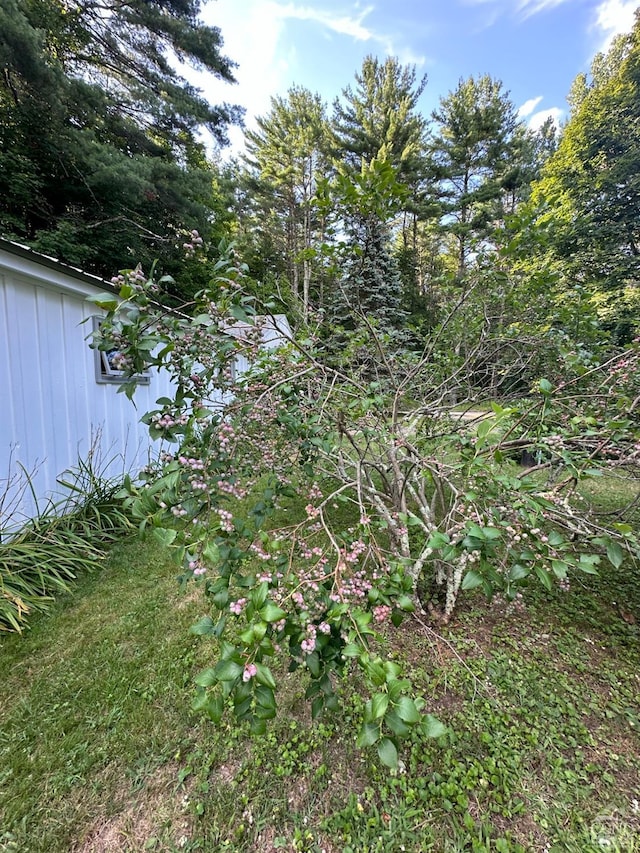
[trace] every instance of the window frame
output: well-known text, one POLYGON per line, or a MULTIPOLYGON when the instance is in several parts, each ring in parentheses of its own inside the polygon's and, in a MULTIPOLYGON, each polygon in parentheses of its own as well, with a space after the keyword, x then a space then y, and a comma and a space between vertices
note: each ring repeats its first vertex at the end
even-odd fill
MULTIPOLYGON (((118 370, 112 367, 109 361, 109 355, 118 350, 112 350, 108 352, 104 350, 94 349, 94 358, 95 380, 97 384, 114 385, 120 385, 129 382, 134 382, 141 385, 146 385, 150 384, 151 378, 151 373, 149 369, 141 373, 130 376, 126 376, 124 371, 118 370)), ((103 317, 96 315, 92 315, 92 327, 94 332, 99 331, 103 317)))

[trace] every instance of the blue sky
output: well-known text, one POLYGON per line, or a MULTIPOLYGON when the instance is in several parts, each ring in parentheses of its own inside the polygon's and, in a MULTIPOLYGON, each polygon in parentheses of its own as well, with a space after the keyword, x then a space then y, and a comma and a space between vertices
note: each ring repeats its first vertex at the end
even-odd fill
MULTIPOLYGON (((366 55, 396 56, 405 64, 415 64, 419 75, 426 73, 429 81, 420 105, 427 116, 445 94, 454 89, 460 78, 487 73, 501 80, 524 119, 536 127, 549 115, 561 121, 567 110, 566 96, 573 80, 580 71, 588 71, 592 56, 607 47, 614 35, 631 29, 638 0, 359 0, 210 0, 203 7, 203 20, 222 29, 226 54, 238 64, 236 86, 226 86, 201 76, 196 81, 213 103, 225 100, 247 108, 247 125, 252 127, 255 116, 269 113, 271 95, 285 95, 291 85, 298 84, 320 94, 329 104, 352 82, 366 55)), ((239 146, 241 134, 233 134, 234 147, 239 146)))

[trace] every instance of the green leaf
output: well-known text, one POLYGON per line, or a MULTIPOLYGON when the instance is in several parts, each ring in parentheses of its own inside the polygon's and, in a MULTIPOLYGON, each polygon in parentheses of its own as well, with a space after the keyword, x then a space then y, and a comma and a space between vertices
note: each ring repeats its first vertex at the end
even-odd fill
POLYGON ((446 728, 437 718, 430 714, 426 714, 423 719, 422 729, 426 737, 434 739, 443 736, 446 732, 446 728))
POLYGON ((223 715, 224 707, 222 696, 218 695, 211 698, 204 709, 211 720, 215 723, 219 723, 223 715))
POLYGON ((200 711, 204 710, 207 706, 209 702, 209 698, 206 690, 202 687, 198 687, 192 700, 191 705, 192 710, 196 711, 200 711))
POLYGON ((263 684, 259 684, 255 689, 255 693, 256 703, 263 708, 276 710, 276 703, 274 691, 272 688, 263 684))
POLYGON ((318 678, 321 673, 321 666, 320 659, 316 651, 306 656, 306 664, 311 674, 314 678, 318 678))
POLYGON ((85 300, 107 311, 114 311, 117 309, 119 302, 117 298, 112 294, 104 292, 99 293, 88 297, 85 300))
POLYGON ((482 528, 483 537, 487 540, 496 540, 502 538, 502 531, 497 528, 491 527, 482 528))
POLYGON ((398 755, 396 746, 391 739, 384 737, 379 743, 377 749, 379 758, 384 765, 392 769, 397 769, 398 765, 398 755))
POLYGON ((219 609, 225 608, 228 603, 229 599, 229 594, 228 589, 224 588, 214 594, 212 598, 214 605, 219 609))
POLYGON ((599 574, 596 565, 601 559, 596 555, 591 555, 581 554, 577 565, 580 570, 586 574, 597 575, 599 574))
POLYGON ((476 431, 478 438, 482 439, 486 437, 496 424, 493 418, 485 418, 479 424, 476 431))
POLYGON ((204 616, 195 624, 190 627, 189 633, 200 636, 212 635, 215 634, 215 626, 213 621, 210 616, 204 616))
POLYGON ((272 690, 276 689, 276 682, 269 668, 265 665, 261 663, 255 663, 257 671, 256 676, 257 683, 264 685, 272 690))
POLYGON ((348 643, 342 651, 342 655, 346 658, 354 658, 359 656, 362 650, 360 646, 352 643, 348 643))
POLYGON ((260 611, 260 615, 265 622, 270 623, 276 622, 286 617, 286 612, 272 602, 268 602, 260 611))
POLYGON ((550 394, 553 389, 553 386, 551 382, 545 378, 541 378, 539 382, 539 388, 542 393, 546 395, 550 394))
POLYGON ((391 617, 391 621, 394 627, 399 627, 404 620, 404 612, 396 608, 392 612, 391 617))
POLYGON ((312 719, 315 720, 319 718, 324 708, 324 695, 318 695, 312 702, 311 711, 312 715, 312 719))
POLYGON ((623 550, 617 542, 612 541, 607 546, 606 552, 608 560, 616 569, 620 567, 624 558, 623 550))
POLYGON ((212 542, 208 542, 202 553, 203 558, 208 565, 214 565, 218 563, 220 558, 219 549, 216 543, 211 541, 212 542))
POLYGON ((471 590, 483 584, 483 578, 478 572, 471 570, 466 573, 464 577, 461 585, 461 589, 465 591, 471 590))
POLYGON ((240 306, 234 304, 229 307, 229 312, 234 319, 243 322, 249 322, 249 318, 245 310, 240 306))
POLYGON ((540 566, 534 566, 534 572, 545 588, 550 591, 552 589, 552 585, 551 578, 549 572, 540 566))
POLYGON ((196 685, 203 687, 208 687, 217 683, 219 679, 214 668, 207 668, 197 675, 195 679, 196 685))
POLYGON ((243 667, 237 663, 231 660, 222 660, 215 666, 214 670, 218 680, 224 682, 231 682, 240 676, 243 671, 243 667))
POLYGON ((387 679, 389 685, 395 681, 402 672, 402 668, 397 662, 393 661, 385 661, 383 665, 387 679))
POLYGON ((551 563, 552 569, 557 578, 561 580, 567 577, 568 564, 566 562, 558 560, 552 560, 551 563))
POLYGON ((531 569, 520 564, 514 564, 511 568, 509 575, 509 580, 515 581, 523 579, 530 574, 531 569))
POLYGON ((263 582, 252 591, 250 598, 253 605, 257 610, 263 607, 267 599, 269 588, 268 582, 263 582))
POLYGON ((401 610, 405 612, 415 612, 415 603, 409 596, 405 595, 400 595, 396 602, 397 607, 401 610))
POLYGON ((409 697, 406 696, 401 698, 395 706, 395 710, 399 717, 404 721, 411 724, 418 722, 420 715, 413 700, 409 697))
POLYGON ((385 693, 377 693, 372 698, 372 714, 374 720, 383 717, 389 705, 389 696, 385 693))
POLYGON ((380 736, 380 728, 378 724, 374 723, 364 723, 362 726, 357 739, 357 747, 361 749, 372 745, 377 742, 380 736))
POLYGON ((450 544, 450 539, 448 535, 443 533, 439 531, 435 531, 431 536, 427 544, 429 548, 436 550, 450 544))
POLYGON ((410 732, 410 727, 393 711, 388 711, 384 718, 384 722, 393 733, 399 737, 403 738, 408 736, 410 732))
POLYGON ((257 717, 253 717, 250 724, 250 731, 252 735, 257 736, 261 736, 267 733, 267 728, 266 721, 257 717))
POLYGON ((152 535, 162 546, 170 546, 176 538, 178 532, 174 529, 168 529, 157 527, 159 528, 152 528, 152 535))

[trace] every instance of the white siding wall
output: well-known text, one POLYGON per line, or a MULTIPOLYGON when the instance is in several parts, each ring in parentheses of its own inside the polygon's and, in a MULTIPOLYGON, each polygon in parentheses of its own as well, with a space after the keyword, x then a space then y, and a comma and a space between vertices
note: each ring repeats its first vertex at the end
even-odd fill
MULTIPOLYGON (((116 385, 100 384, 95 380, 94 354, 86 339, 91 331, 91 321, 81 322, 99 312, 85 298, 101 289, 64 272, 64 267, 52 268, 0 248, 0 500, 9 475, 18 471, 18 462, 32 475, 37 497, 41 499, 60 491, 56 478, 88 453, 96 436, 100 435, 100 450, 103 462, 112 460, 107 473, 114 476, 125 470, 135 470, 145 465, 151 445, 145 425, 139 423, 139 417, 155 404, 155 400, 169 392, 168 377, 154 373, 149 385, 140 385, 135 396, 137 410, 116 385)), ((23 515, 33 515, 34 505, 26 492, 20 508, 23 515)), ((12 498, 8 495, 5 499, 5 513, 12 498)))

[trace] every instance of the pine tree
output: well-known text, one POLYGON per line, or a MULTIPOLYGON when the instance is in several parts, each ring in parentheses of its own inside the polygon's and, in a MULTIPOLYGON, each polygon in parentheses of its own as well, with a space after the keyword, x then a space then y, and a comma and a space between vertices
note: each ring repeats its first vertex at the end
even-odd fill
POLYGON ((65 260, 105 274, 156 256, 171 257, 183 229, 206 228, 212 174, 196 132, 205 126, 222 144, 228 122, 240 116, 234 108, 211 106, 181 77, 168 60, 171 53, 231 83, 233 65, 221 55, 220 30, 198 23, 198 0, 91 0, 60 3, 50 0, 5 0, 0 8, 0 224, 3 233, 65 260))
POLYGON ((356 74, 356 89, 349 86, 343 90, 343 100, 335 99, 332 125, 335 141, 335 156, 357 173, 360 169, 362 162, 369 163, 374 159, 386 160, 396 168, 398 179, 409 185, 420 169, 425 142, 426 122, 417 109, 419 99, 425 88, 428 78, 417 79, 415 67, 401 65, 396 57, 388 57, 383 64, 374 56, 366 56, 361 72, 356 74))
MULTIPOLYGON (((270 114, 257 119, 258 130, 247 133, 248 163, 256 175, 254 203, 258 205, 261 219, 269 224, 268 233, 271 243, 280 245, 294 300, 306 320, 312 305, 313 252, 322 239, 322 222, 318 217, 313 205, 319 177, 328 173, 328 129, 325 106, 320 97, 301 87, 291 87, 286 98, 272 97, 270 114)), ((317 292, 315 302, 317 307, 319 296, 317 292)))
POLYGON ((431 148, 437 185, 436 198, 439 205, 442 230, 454 236, 457 244, 458 276, 464 277, 474 245, 490 236, 496 224, 504 219, 505 192, 512 195, 519 190, 521 179, 515 170, 517 146, 524 138, 519 132, 515 109, 499 82, 486 75, 460 81, 456 90, 441 100, 439 109, 432 113, 436 126, 431 148))

